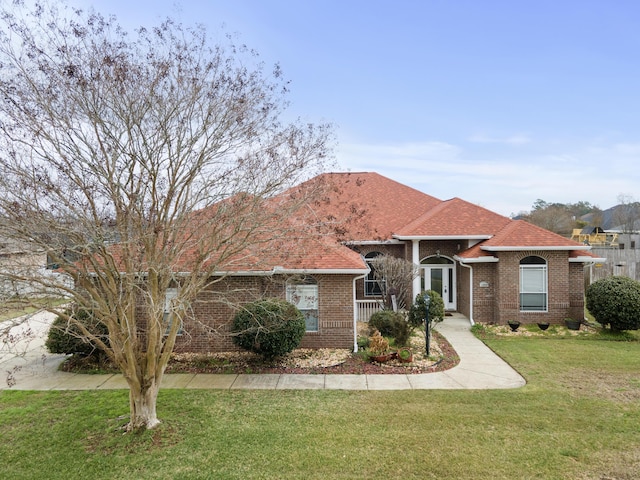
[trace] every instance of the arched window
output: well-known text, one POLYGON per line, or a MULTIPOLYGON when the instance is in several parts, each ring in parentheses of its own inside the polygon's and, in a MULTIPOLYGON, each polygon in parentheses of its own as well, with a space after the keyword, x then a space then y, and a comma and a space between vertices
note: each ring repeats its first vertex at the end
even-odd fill
POLYGON ((547 269, 547 263, 545 259, 538 256, 529 256, 524 258, 520 262, 520 311, 531 311, 546 312, 548 308, 548 292, 547 269))
POLYGON ((288 280, 286 287, 286 297, 287 301, 293 304, 301 311, 305 318, 306 332, 319 332, 319 326, 318 303, 319 298, 318 293, 318 285, 316 280, 309 275, 304 277, 295 277, 288 280))
POLYGON ((365 259, 370 269, 370 271, 365 280, 365 297, 379 297, 383 295, 383 290, 380 283, 382 283, 375 277, 375 259, 384 255, 380 252, 371 252, 365 255, 365 259))

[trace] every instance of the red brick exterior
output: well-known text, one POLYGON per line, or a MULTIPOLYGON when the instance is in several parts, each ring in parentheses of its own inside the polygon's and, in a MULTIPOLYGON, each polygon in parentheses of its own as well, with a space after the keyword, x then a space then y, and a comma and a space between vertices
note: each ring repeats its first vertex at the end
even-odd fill
POLYGON ((472 264, 474 285, 473 289, 473 318, 475 322, 505 324, 509 321, 516 320, 522 323, 533 323, 548 322, 554 324, 562 324, 565 318, 573 318, 581 320, 584 318, 583 267, 582 263, 569 263, 568 253, 564 251, 532 251, 528 252, 498 252, 498 263, 472 264), (531 255, 542 257, 547 263, 548 295, 548 312, 521 312, 519 304, 520 277, 520 259, 531 255))
MULTIPOLYGON (((470 264, 472 269, 456 264, 457 310, 477 322, 503 324, 511 320, 529 323, 546 322, 560 324, 567 318, 583 319, 584 306, 583 265, 579 263, 569 263, 567 251, 533 251, 529 252, 497 252, 498 262, 470 264), (548 286, 548 312, 519 312, 519 282, 520 260, 528 255, 537 255, 547 260, 548 286), (471 304, 470 286, 473 280, 473 310, 471 304)), ((239 305, 267 297, 285 298, 285 276, 233 276, 211 286, 200 294, 197 300, 192 303, 190 313, 184 324, 184 333, 178 337, 175 352, 217 352, 237 350, 229 334, 230 323, 239 305)), ((353 292, 354 275, 313 275, 318 283, 319 305, 319 332, 306 332, 301 344, 302 348, 352 348, 354 311, 353 292)), ((459 249, 459 241, 425 242, 420 244, 420 257, 424 258, 437 253, 452 258, 459 249)), ((362 256, 374 250, 410 259, 411 250, 409 245, 375 245, 362 248, 362 256)), ((364 299, 364 281, 356 280, 357 299, 364 299)))
MULTIPOLYGON (((548 322, 554 324, 562 324, 565 318, 584 319, 584 268, 582 263, 570 263, 568 251, 550 251, 495 252, 498 262, 470 263, 471 270, 456 261, 456 274, 457 310, 477 322, 497 324, 504 324, 512 320, 528 323, 548 322), (547 261, 548 298, 548 312, 521 312, 519 302, 520 294, 520 260, 531 255, 540 256, 547 261), (472 296, 470 290, 473 277, 473 289, 472 296)), ((462 241, 421 241, 419 248, 420 260, 436 254, 452 258, 462 249, 467 248, 462 241)), ((369 245, 360 249, 363 256, 373 250, 411 260, 411 245, 408 241, 406 245, 369 245)), ((357 299, 364 299, 364 281, 360 279, 357 283, 357 299)))
MULTIPOLYGON (((233 276, 211 286, 201 293, 191 305, 191 310, 183 325, 183 334, 178 337, 175 348, 175 352, 221 352, 238 350, 229 334, 231 321, 239 305, 267 297, 285 298, 285 278, 281 276, 267 277, 233 276)), ((319 309, 319 332, 306 332, 301 344, 301 348, 353 348, 353 283, 354 275, 313 275, 318 283, 319 309)))

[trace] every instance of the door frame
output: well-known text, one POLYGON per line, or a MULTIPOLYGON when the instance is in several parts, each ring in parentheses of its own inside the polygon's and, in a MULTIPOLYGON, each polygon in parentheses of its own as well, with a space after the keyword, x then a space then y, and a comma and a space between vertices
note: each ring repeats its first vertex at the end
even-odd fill
POLYGON ((442 255, 435 255, 423 258, 420 263, 420 274, 423 285, 423 290, 427 290, 431 289, 431 271, 434 269, 443 269, 443 291, 446 286, 448 296, 443 294, 445 310, 454 312, 457 308, 456 272, 457 268, 456 262, 452 258, 442 255), (445 259, 450 262, 445 263, 430 263, 429 260, 436 258, 445 259))

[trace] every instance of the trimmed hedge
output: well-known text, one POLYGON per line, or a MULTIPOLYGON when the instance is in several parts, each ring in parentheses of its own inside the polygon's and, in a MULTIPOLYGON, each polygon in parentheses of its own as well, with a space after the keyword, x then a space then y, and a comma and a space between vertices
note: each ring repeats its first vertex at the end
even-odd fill
POLYGON ((65 311, 65 315, 71 316, 74 320, 68 320, 62 316, 58 316, 52 324, 45 342, 46 347, 50 353, 71 355, 76 354, 87 356, 103 353, 99 347, 85 337, 83 335, 75 322, 80 322, 92 333, 103 340, 108 346, 109 344, 107 327, 96 319, 90 312, 84 309, 72 308, 65 311))
POLYGON ((615 331, 636 330, 640 329, 640 282, 634 280, 627 277, 612 276, 597 281, 589 286, 586 291, 587 309, 603 327, 610 326, 611 330, 615 331))
POLYGON ((292 304, 280 299, 267 299, 246 305, 234 318, 232 328, 234 343, 241 348, 259 354, 268 359, 287 354, 297 348, 305 333, 305 322, 303 314, 292 304))

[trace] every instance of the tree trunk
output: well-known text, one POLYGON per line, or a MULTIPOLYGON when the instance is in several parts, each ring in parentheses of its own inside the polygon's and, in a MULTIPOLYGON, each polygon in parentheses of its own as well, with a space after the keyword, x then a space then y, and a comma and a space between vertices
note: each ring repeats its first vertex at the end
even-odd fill
POLYGON ((151 380, 150 385, 142 388, 130 384, 130 420, 127 430, 148 429, 152 429, 160 424, 156 412, 156 406, 159 389, 159 385, 155 380, 151 380))

